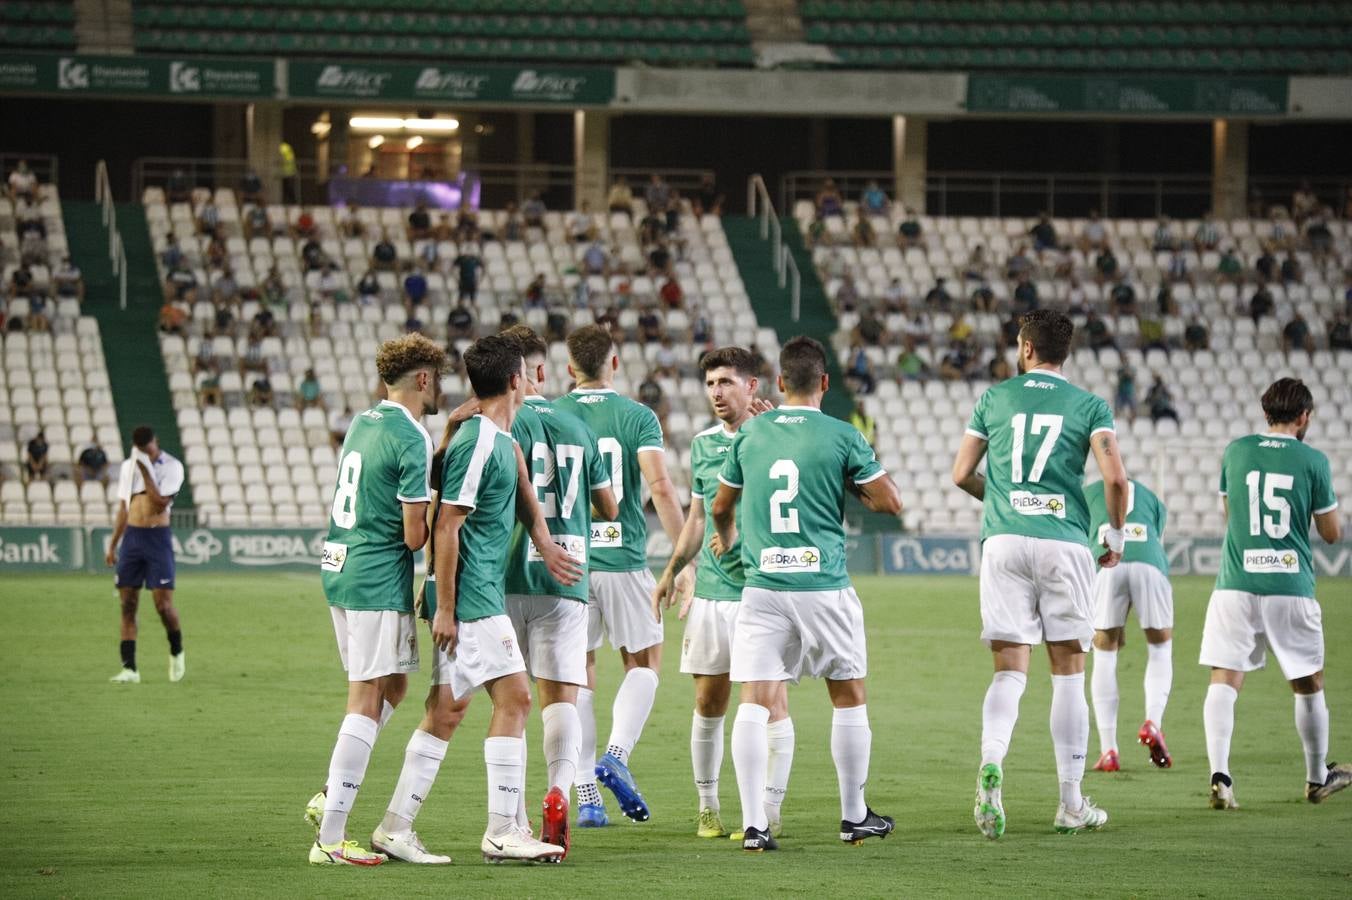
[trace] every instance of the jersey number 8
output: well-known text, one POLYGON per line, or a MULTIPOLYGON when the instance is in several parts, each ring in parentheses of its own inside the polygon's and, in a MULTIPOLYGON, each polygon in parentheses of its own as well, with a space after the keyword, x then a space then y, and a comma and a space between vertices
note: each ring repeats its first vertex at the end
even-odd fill
POLYGON ((357 490, 361 471, 362 459, 360 452, 352 451, 343 457, 340 463, 336 487, 332 505, 332 519, 340 528, 349 529, 356 524, 356 515, 357 490))

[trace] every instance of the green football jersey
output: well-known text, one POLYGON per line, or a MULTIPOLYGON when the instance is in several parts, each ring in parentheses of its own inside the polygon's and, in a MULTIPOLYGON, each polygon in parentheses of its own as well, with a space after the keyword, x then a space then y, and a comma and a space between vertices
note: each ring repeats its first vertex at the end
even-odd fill
POLYGON ((718 489, 718 477, 736 434, 727 431, 724 425, 719 424, 697 434, 692 440, 690 448, 691 482, 691 498, 703 501, 705 508, 705 522, 703 543, 698 560, 694 595, 703 599, 739 601, 745 580, 744 567, 741 555, 741 503, 737 506, 736 521, 739 536, 737 542, 720 558, 714 556, 708 545, 716 529, 709 509, 718 489))
MULTIPOLYGON (((459 531, 459 564, 456 574, 456 620, 471 621, 497 615, 505 615, 504 588, 510 538, 515 519, 515 505, 518 470, 513 438, 480 413, 459 427, 444 455, 441 503, 470 509, 459 531)), ((424 615, 429 618, 436 608, 429 602, 424 608, 424 615)), ((439 585, 445 585, 446 573, 436 573, 439 585)))
POLYGON ((1090 521, 1082 489, 1085 463, 1093 434, 1114 430, 1113 416, 1105 400, 1074 385, 1060 374, 1040 369, 999 382, 985 391, 976 404, 966 432, 988 442, 987 466, 981 538, 1010 534, 1087 544, 1090 521))
POLYGON ((1254 594, 1314 597, 1315 580, 1309 537, 1311 517, 1338 508, 1329 461, 1323 453, 1290 435, 1275 433, 1244 436, 1230 443, 1224 452, 1220 477, 1220 495, 1227 497, 1229 519, 1215 589, 1243 591, 1254 594))
MULTIPOLYGON (((1156 495, 1138 481, 1130 480, 1128 486, 1127 511, 1124 528, 1125 541, 1122 562, 1144 562, 1157 568, 1167 577, 1169 573, 1167 557, 1162 542, 1167 516, 1165 507, 1156 495)), ((1088 533, 1095 558, 1100 554, 1096 551, 1103 543, 1105 532, 1109 526, 1103 482, 1099 481, 1084 487, 1084 494, 1089 510, 1091 525, 1088 533)))
POLYGON ((429 477, 433 444, 426 430, 402 405, 386 400, 354 417, 345 438, 339 460, 336 486, 321 564, 323 586, 329 605, 355 610, 387 610, 413 612, 413 556, 405 544, 402 503, 430 503, 429 477))
POLYGON ((513 423, 512 433, 523 452, 541 510, 554 541, 585 569, 581 581, 564 587, 549 574, 539 553, 520 522, 513 529, 505 593, 544 597, 566 597, 586 603, 588 595, 588 581, 585 574, 591 519, 591 491, 610 485, 610 470, 597 449, 597 438, 580 419, 557 410, 542 397, 529 397, 513 423))
POLYGON ((873 451, 857 429, 812 407, 783 406, 745 422, 734 439, 719 475, 720 481, 742 490, 739 504, 742 550, 746 586, 782 591, 838 590, 851 585, 846 570, 844 499, 846 481, 863 484, 885 475, 873 451))
POLYGON ((620 396, 612 389, 577 389, 553 402, 556 408, 576 416, 588 425, 597 438, 598 449, 609 465, 612 490, 619 506, 619 519, 613 522, 592 521, 589 545, 591 571, 618 572, 634 571, 646 568, 647 525, 642 506, 639 454, 648 451, 664 452, 664 441, 660 425, 654 411, 636 401, 620 396))

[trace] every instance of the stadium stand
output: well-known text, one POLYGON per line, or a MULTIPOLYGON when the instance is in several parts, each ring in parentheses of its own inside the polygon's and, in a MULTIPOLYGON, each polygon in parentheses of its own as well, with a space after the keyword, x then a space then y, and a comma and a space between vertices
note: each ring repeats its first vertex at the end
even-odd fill
POLYGON ((201 5, 134 0, 135 48, 144 52, 202 52, 265 55, 341 55, 443 59, 639 62, 661 65, 702 64, 749 65, 753 59, 741 0, 393 0, 378 7, 335 0, 313 2, 242 0, 201 5))
POLYGON ((0 5, 0 46, 32 50, 74 50, 76 46, 74 3, 70 0, 13 0, 0 5))
POLYGON ((845 66, 919 69, 1185 73, 1345 73, 1352 69, 1352 4, 1331 2, 1275 2, 1271 0, 1211 0, 1207 2, 1160 3, 1119 0, 1032 0, 996 3, 946 0, 801 0, 799 6, 808 41, 827 45, 845 66))
POLYGON ((1132 472, 1150 483, 1169 503, 1172 532, 1182 536, 1216 535, 1224 528, 1214 482, 1222 449, 1238 433, 1263 426, 1256 399, 1272 379, 1291 374, 1309 382, 1317 405, 1310 439, 1330 456, 1341 491, 1352 489, 1352 358, 1342 262, 1352 260, 1352 235, 1347 222, 1311 217, 1328 227, 1332 244, 1318 256, 1286 217, 1207 222, 1212 250, 1193 247, 1202 221, 1101 220, 1103 237, 1121 261, 1122 278, 1098 280, 1094 254, 1080 245, 1099 231, 1083 219, 1051 219, 1056 245, 1037 254, 1031 233, 1038 220, 917 216, 922 233, 912 247, 898 247, 898 227, 912 216, 895 204, 890 215, 872 217, 875 246, 856 246, 846 224, 858 221, 853 202, 822 227, 812 200, 799 200, 793 214, 804 233, 817 233, 813 263, 839 313, 840 329, 833 339, 843 367, 857 388, 870 389, 865 405, 877 419, 879 455, 908 495, 907 528, 932 534, 975 532, 981 507, 949 487, 949 465, 971 408, 1001 363, 1016 364, 1008 330, 1021 301, 1014 293, 1021 282, 1009 272, 1027 265, 1039 304, 1069 308, 1077 323, 1077 345, 1067 375, 1117 406, 1119 439, 1132 472), (1254 317, 1251 302, 1259 287, 1256 265, 1266 251, 1288 246, 1299 271, 1265 284, 1273 304, 1269 313, 1254 317), (1174 415, 1152 415, 1147 390, 1156 375, 1169 393, 1174 415), (1221 251, 1233 247, 1241 260, 1242 281, 1219 274, 1221 251), (1134 418, 1118 402, 1119 380, 1128 366, 1134 386, 1134 418), (1180 244, 1176 260, 1174 251, 1154 250, 1162 223, 1180 244), (1119 283, 1132 288, 1133 306, 1127 307, 1111 292, 1119 283), (1090 312, 1107 329, 1090 345, 1090 312), (1307 335, 1288 329, 1299 313, 1307 335), (1168 285, 1171 296, 1161 301, 1158 288, 1168 285), (938 285, 950 296, 931 295, 938 285))
MULTIPOLYGON (((588 222, 610 258, 610 274, 581 275, 594 242, 574 240, 580 214, 544 213, 542 228, 525 228, 517 242, 487 238, 505 233, 507 211, 479 211, 483 240, 406 240, 407 208, 359 209, 363 237, 340 237, 348 212, 339 207, 267 206, 267 218, 283 232, 309 215, 320 251, 338 265, 330 272, 306 269, 305 246, 288 233, 244 239, 242 222, 252 213, 229 189, 197 189, 191 203, 167 204, 162 189, 148 188, 143 199, 162 274, 167 279, 163 256, 172 236, 200 286, 196 302, 177 304, 181 327, 160 336, 200 521, 211 524, 296 525, 323 522, 335 479, 330 419, 369 407, 377 383, 371 362, 379 341, 403 333, 415 318, 421 331, 463 352, 469 338, 450 336, 448 318, 458 302, 454 260, 480 253, 484 270, 476 300, 469 305, 478 334, 494 332, 509 313, 552 339, 546 392, 554 397, 569 386, 562 332, 605 315, 622 339, 616 389, 635 397, 647 381, 659 387, 669 447, 681 458, 671 471, 684 493, 689 439, 711 419, 695 364, 702 349, 720 339, 753 342, 771 359, 780 346, 772 328, 759 328, 718 218, 684 214, 672 239, 672 270, 685 295, 675 305, 660 295, 666 280, 653 277, 635 223, 647 218, 643 200, 635 199, 633 219, 622 213, 589 216, 588 222), (207 298, 219 283, 224 266, 211 270, 198 222, 208 201, 216 209, 230 267, 243 295, 238 302, 214 304, 207 298), (401 271, 375 271, 379 290, 363 303, 355 288, 368 270, 383 232, 390 237, 401 271), (267 301, 253 297, 274 271, 281 286, 270 335, 257 334, 252 357, 249 332, 267 301), (419 304, 406 301, 400 280, 415 268, 425 274, 427 295, 419 304), (312 369, 323 402, 304 408, 306 375, 312 369), (266 370, 271 397, 261 396, 252 383, 266 370), (527 298, 530 288, 541 275, 539 302, 527 298), (667 342, 645 332, 655 319, 667 342), (223 307, 233 316, 225 326, 216 317, 223 307)), ((447 409, 467 396, 468 384, 455 372, 442 381, 447 409)), ((444 417, 431 418, 428 429, 439 436, 444 417)))

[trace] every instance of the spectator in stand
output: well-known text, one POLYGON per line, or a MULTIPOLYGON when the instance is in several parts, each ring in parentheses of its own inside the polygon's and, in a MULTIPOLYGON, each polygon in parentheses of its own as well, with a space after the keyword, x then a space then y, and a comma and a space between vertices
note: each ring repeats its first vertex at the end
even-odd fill
POLYGON ((860 303, 860 297, 856 282, 851 274, 845 273, 842 277, 835 296, 836 307, 840 311, 847 312, 854 311, 860 303))
POLYGON ((44 333, 51 331, 51 325, 47 310, 48 296, 40 291, 35 291, 29 294, 29 312, 26 323, 27 329, 31 332, 44 333))
POLYGON ((263 308, 256 313, 252 321, 252 325, 257 328, 260 334, 264 337, 276 337, 276 321, 274 315, 270 310, 263 308))
POLYGON ((655 373, 649 372, 638 387, 638 398, 640 403, 652 410, 664 432, 667 430, 667 417, 669 410, 669 403, 655 373))
POLYGON ((241 179, 240 192, 242 201, 246 204, 261 206, 265 205, 264 187, 260 177, 255 170, 249 169, 241 179))
POLYGON ((861 215, 887 217, 890 211, 890 201, 887 194, 881 189, 876 180, 869 180, 866 185, 860 197, 859 206, 861 215))
POLYGON ((167 298, 159 310, 158 325, 160 332, 186 337, 187 333, 186 329, 190 314, 184 306, 167 298))
POLYGON ((190 304, 195 302, 198 283, 196 275, 184 259, 180 259, 178 265, 171 270, 166 280, 166 295, 170 298, 190 304))
POLYGON ((1097 356, 1102 350, 1110 348, 1117 351, 1118 345, 1106 322, 1096 311, 1091 309, 1088 314, 1085 327, 1089 347, 1097 356))
POLYGON ((426 202, 420 200, 407 218, 407 235, 410 242, 425 240, 431 236, 432 228, 431 216, 426 202))
POLYGON ((163 266, 166 270, 171 270, 177 267, 183 259, 182 251, 175 234, 171 233, 165 237, 165 246, 160 255, 160 259, 163 266))
POLYGON ((597 275, 608 276, 610 257, 603 244, 598 240, 593 240, 584 252, 582 259, 584 275, 597 275))
POLYGON ((85 295, 85 286, 81 270, 73 264, 69 256, 63 256, 61 264, 52 275, 54 294, 59 298, 73 298, 83 303, 85 295))
POLYGON ((589 201, 583 199, 578 209, 569 215, 567 227, 570 238, 574 243, 586 243, 596 240, 598 234, 595 223, 591 214, 589 201))
POLYGON ((211 198, 199 207, 196 217, 197 234, 208 235, 216 235, 221 224, 219 209, 211 198))
POLYGON ((946 278, 937 276, 935 286, 925 295, 925 304, 927 308, 932 310, 947 311, 952 302, 952 297, 946 289, 946 278))
POLYGON ((908 341, 897 357, 896 363, 898 378, 902 381, 924 381, 932 377, 932 372, 927 362, 916 351, 913 345, 908 341))
POLYGON ((1296 284, 1303 281, 1303 273, 1302 268, 1294 253, 1290 251, 1281 263, 1280 272, 1282 281, 1286 284, 1296 284))
POLYGON ((809 248, 815 247, 825 242, 828 233, 826 224, 824 219, 816 216, 809 225, 807 233, 805 236, 805 242, 809 248))
POLYGON ((625 178, 619 176, 613 184, 607 196, 607 206, 610 213, 623 213, 632 220, 633 214, 633 193, 625 178))
POLYGON ((714 338, 712 322, 706 310, 702 307, 698 307, 691 311, 691 342, 708 348, 712 345, 714 338))
POLYGON ((1039 298, 1036 285, 1032 280, 1028 271, 1021 271, 1018 276, 1016 285, 1013 292, 1012 312, 1017 317, 1025 315, 1039 307, 1039 298))
POLYGON ((317 229, 315 220, 310 210, 302 208, 292 229, 294 240, 309 240, 317 237, 317 229))
POLYGON ((1189 320, 1184 332, 1184 348, 1190 352, 1209 349, 1209 333, 1207 328, 1195 314, 1189 320))
POLYGON ((985 245, 978 245, 973 247, 969 254, 969 258, 963 271, 963 279, 983 283, 988 282, 990 265, 986 255, 985 245))
POLYGON ((214 323, 214 335, 233 338, 235 322, 234 314, 228 306, 219 306, 215 310, 213 319, 214 323))
POLYGON ((109 466, 109 460, 106 452, 96 441, 92 441, 82 446, 77 456, 76 465, 73 472, 73 477, 77 487, 88 481, 98 482, 106 487, 110 481, 109 466))
POLYGON ((707 214, 721 217, 724 197, 718 190, 713 174, 705 173, 701 178, 700 184, 692 201, 693 210, 698 217, 707 214))
POLYGON ((1064 299, 1068 314, 1073 316, 1086 314, 1088 307, 1087 294, 1078 277, 1073 273, 1069 276, 1064 299))
POLYGON ((1060 246, 1055 228, 1048 213, 1044 211, 1040 213, 1038 222, 1030 229, 1029 234, 1032 238, 1034 252, 1039 255, 1048 250, 1059 249, 1060 246))
POLYGON ((852 230, 853 240, 856 247, 863 248, 873 248, 876 236, 873 227, 868 218, 862 212, 858 215, 852 230))
POLYGON ((1131 316, 1137 314, 1136 294, 1132 285, 1124 279, 1114 284, 1110 291, 1109 295, 1114 314, 1121 316, 1131 316))
POLYGON ((682 201, 679 192, 673 188, 665 212, 665 230, 669 236, 677 234, 680 229, 680 218, 682 210, 682 201))
POLYGON ((457 296, 460 301, 477 302, 477 294, 484 265, 480 257, 471 249, 467 250, 463 248, 461 252, 452 262, 452 266, 457 272, 457 296))
POLYGON ((1003 322, 1000 328, 1000 347, 1005 348, 1013 348, 1019 345, 1018 337, 1021 330, 1020 320, 1014 317, 1010 317, 1003 322))
POLYGON ((1015 280, 1022 274, 1026 273, 1031 275, 1035 265, 1029 255, 1029 249, 1027 244, 1020 243, 1012 254, 1008 257, 1005 264, 1006 279, 1015 280))
POLYGON ((1179 310, 1171 286, 1163 283, 1159 288, 1156 295, 1156 309, 1158 317, 1178 316, 1179 310))
POLYGON ((977 364, 977 360, 972 347, 968 342, 957 342, 950 345, 940 364, 939 374, 942 379, 948 381, 966 380, 973 376, 977 364))
POLYGON ((1303 224, 1305 220, 1316 212, 1320 205, 1318 197, 1313 191, 1310 184, 1307 180, 1302 180, 1291 198, 1291 212, 1297 226, 1303 224))
POLYGON ((672 274, 672 255, 666 244, 659 241, 652 249, 648 256, 649 276, 655 278, 666 276, 672 274))
POLYGON ((332 446, 335 450, 341 447, 353 420, 353 413, 350 405, 345 405, 341 411, 335 410, 329 417, 328 427, 332 446))
POLYGON ((1285 209, 1280 207, 1274 207, 1269 218, 1270 235, 1269 240, 1275 249, 1288 250, 1293 249, 1299 231, 1291 221, 1289 215, 1285 209))
POLYGON ((905 312, 907 307, 907 299, 905 290, 899 278, 893 277, 881 295, 885 309, 889 312, 905 312))
POLYGON ((49 448, 45 435, 45 429, 39 429, 35 436, 27 444, 27 455, 25 461, 25 472, 28 482, 47 480, 49 473, 49 448))
POLYGON ((387 233, 382 229, 381 239, 373 246, 370 267, 378 271, 394 271, 397 263, 397 251, 387 233))
POLYGON ((1325 262, 1331 258, 1336 264, 1337 260, 1334 251, 1334 240, 1331 228, 1328 223, 1332 216, 1332 212, 1328 207, 1323 207, 1306 220, 1304 227, 1304 235, 1312 257, 1317 266, 1322 268, 1325 262))
POLYGON ((415 306, 422 304, 427 297, 428 291, 428 280, 421 270, 415 268, 411 270, 405 278, 403 283, 404 301, 406 305, 415 306))
POLYGON ((1179 241, 1172 222, 1168 216, 1160 216, 1152 238, 1152 248, 1155 253, 1166 253, 1176 251, 1179 246, 1179 241))
POLYGON ((1220 280, 1231 283, 1237 286, 1242 286, 1244 279, 1244 271, 1242 262, 1231 247, 1227 247, 1222 250, 1220 259, 1217 266, 1217 275, 1220 280))
POLYGON ((1107 232, 1104 224, 1100 219, 1098 209, 1091 209, 1086 223, 1081 232, 1079 240, 1080 249, 1087 255, 1091 253, 1101 251, 1107 248, 1107 232))
POLYGON ((658 342, 665 337, 665 331, 664 320, 656 306, 645 305, 640 312, 637 320, 638 338, 642 344, 658 342))
POLYGON ((320 300, 329 303, 339 304, 349 302, 351 298, 346 289, 344 273, 340 272, 331 261, 326 261, 316 282, 316 291, 320 300))
POLYGON ((844 200, 833 179, 828 177, 824 182, 815 197, 814 202, 817 218, 822 219, 832 216, 844 216, 844 200))
POLYGON ((1163 318, 1157 315, 1144 314, 1139 317, 1138 324, 1138 347, 1143 351, 1158 349, 1168 355, 1171 349, 1166 339, 1163 318))
POLYGON ((1352 350, 1352 322, 1346 312, 1338 311, 1334 315, 1328 329, 1328 339, 1330 351, 1352 350))
POLYGON ((923 310, 917 310, 904 325, 904 338, 909 346, 928 345, 931 340, 932 325, 928 313, 923 310))
POLYGON ((645 247, 660 243, 665 231, 665 218, 650 208, 640 222, 639 229, 639 243, 645 247))
POLYGON ((1161 419, 1169 418, 1178 423, 1179 419, 1170 390, 1164 384, 1161 377, 1158 373, 1154 373, 1151 387, 1147 393, 1146 400, 1153 423, 1158 423, 1161 419))
POLYGON ((1273 246, 1269 243, 1263 243, 1262 252, 1255 263, 1255 268, 1261 282, 1274 282, 1279 276, 1279 265, 1273 252, 1273 246))
POLYGON ((260 205, 246 206, 242 221, 243 234, 247 241, 257 237, 268 238, 272 233, 272 226, 266 208, 260 205))
POLYGON ((645 198, 648 209, 661 214, 665 214, 671 199, 671 189, 659 174, 653 173, 645 190, 645 198))
POLYGON ((535 309, 544 309, 546 305, 545 288, 546 276, 542 273, 538 273, 527 286, 523 294, 523 300, 524 308, 528 310, 535 309))
POLYGON ((1219 246, 1221 236, 1220 231, 1215 223, 1212 212, 1208 211, 1200 221, 1194 233, 1193 240, 1193 249, 1199 256, 1206 252, 1214 250, 1219 246))
POLYGON ((274 391, 266 371, 258 376, 251 384, 248 394, 248 401, 251 406, 261 408, 272 407, 274 403, 274 391))
POLYGON ((304 376, 298 387, 296 398, 298 408, 302 410, 313 408, 321 409, 325 408, 321 386, 314 369, 310 368, 305 371, 304 376))
POLYGON ((242 378, 250 372, 260 372, 264 374, 268 373, 268 361, 264 353, 262 330, 251 325, 244 352, 239 359, 239 371, 242 378))
POLYGON ((867 346, 880 346, 885 335, 885 327, 883 323, 875 314, 872 309, 864 309, 852 333, 852 341, 867 346))
POLYGON ((1311 354, 1315 348, 1315 343, 1308 324, 1301 313, 1297 311, 1285 326, 1282 333, 1282 341, 1283 351, 1288 353, 1294 350, 1303 350, 1311 354))
POLYGON ((992 382, 999 383, 1012 377, 1015 373, 1006 356, 1000 353, 995 353, 987 364, 987 376, 992 382))
POLYGON ((241 292, 239 284, 232 270, 227 266, 212 283, 212 300, 216 305, 234 304, 239 302, 241 298, 241 292))
POLYGON ((903 250, 914 248, 925 249, 922 225, 913 210, 907 208, 904 212, 904 217, 898 228, 898 247, 903 250))
POLYGON ((1265 285, 1260 285, 1251 298, 1249 305, 1249 314, 1256 327, 1264 316, 1272 315, 1275 307, 1275 300, 1272 294, 1265 285))
POLYGON ((674 349, 673 339, 670 335, 666 335, 661 338, 654 358, 655 366, 655 371, 660 377, 679 378, 680 374, 678 357, 674 349))
POLYGON ((38 180, 36 176, 31 170, 26 160, 21 159, 17 163, 15 169, 8 175, 8 183, 9 195, 12 202, 16 202, 21 199, 31 204, 37 203, 38 197, 38 180))
POLYGON ((669 311, 684 307, 684 293, 679 282, 673 273, 666 277, 659 291, 659 298, 669 311))
POLYGON ((185 203, 191 201, 192 184, 186 172, 181 168, 176 168, 171 173, 166 182, 165 190, 167 199, 170 204, 179 203, 185 203))
POLYGON ((526 228, 543 228, 546 211, 546 207, 541 197, 541 193, 537 191, 532 193, 522 207, 522 218, 526 228))
POLYGON ((845 374, 847 379, 853 386, 856 392, 863 394, 872 393, 876 386, 876 382, 866 350, 860 343, 856 342, 851 347, 849 353, 849 364, 845 374))
POLYGON ((358 203, 352 202, 339 214, 337 229, 340 236, 347 239, 360 239, 366 236, 366 226, 361 217, 358 203))
POLYGON ((17 235, 21 238, 31 232, 35 233, 45 241, 47 234, 47 229, 41 208, 37 203, 21 199, 16 205, 16 221, 15 228, 17 235))
POLYGON ((988 283, 983 282, 974 288, 969 299, 974 309, 981 312, 990 313, 995 311, 997 301, 993 291, 988 283))
POLYGON ((9 298, 28 297, 35 292, 33 274, 28 264, 21 261, 19 266, 11 273, 10 282, 7 287, 7 294, 9 298))
MULTIPOLYGON (((209 239, 206 251, 206 262, 209 275, 224 269, 229 261, 229 254, 225 242, 223 230, 219 229, 209 239)), ((313 248, 311 254, 322 258, 322 254, 317 241, 311 241, 306 245, 313 248)))
POLYGON ((508 202, 505 209, 501 237, 502 241, 513 242, 524 240, 526 226, 516 202, 508 202))
POLYGON ((473 313, 461 298, 460 302, 449 312, 447 322, 447 334, 448 340, 455 340, 460 339, 473 340, 475 336, 475 321, 473 313))
POLYGON ((959 310, 948 330, 948 337, 950 341, 966 341, 970 339, 974 332, 972 324, 967 320, 965 312, 959 310))
POLYGON ((1186 282, 1190 285, 1196 284, 1188 266, 1185 254, 1175 250, 1170 257, 1166 276, 1170 283, 1186 282))
POLYGON ((380 286, 378 276, 373 268, 369 267, 361 277, 356 286, 357 301, 364 306, 380 302, 380 286))
POLYGON ((46 240, 41 233, 33 230, 27 230, 21 235, 20 252, 20 261, 24 264, 32 266, 46 265, 49 258, 49 250, 46 240))

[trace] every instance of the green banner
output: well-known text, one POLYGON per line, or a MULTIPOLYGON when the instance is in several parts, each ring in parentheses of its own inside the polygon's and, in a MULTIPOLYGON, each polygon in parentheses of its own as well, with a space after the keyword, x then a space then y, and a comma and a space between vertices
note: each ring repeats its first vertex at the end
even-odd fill
POLYGON ((292 61, 288 66, 288 84, 290 97, 405 102, 490 102, 532 104, 607 104, 614 99, 615 79, 613 69, 460 65, 425 65, 388 63, 292 61))
POLYGON ((70 571, 81 570, 85 565, 85 549, 84 536, 81 529, 68 527, 0 527, 0 574, 15 572, 70 571))
POLYGON ((10 54, 0 61, 0 90, 47 92, 72 95, 88 94, 153 95, 188 98, 203 97, 273 98, 277 95, 276 66, 272 60, 241 60, 198 57, 183 59, 129 56, 43 55, 10 54))
POLYGON ((1282 116, 1288 112, 1288 79, 1279 77, 1185 77, 1115 76, 1108 77, 972 75, 968 77, 967 108, 969 112, 1048 114, 1073 113, 1155 116, 1179 114, 1253 116, 1282 116))

